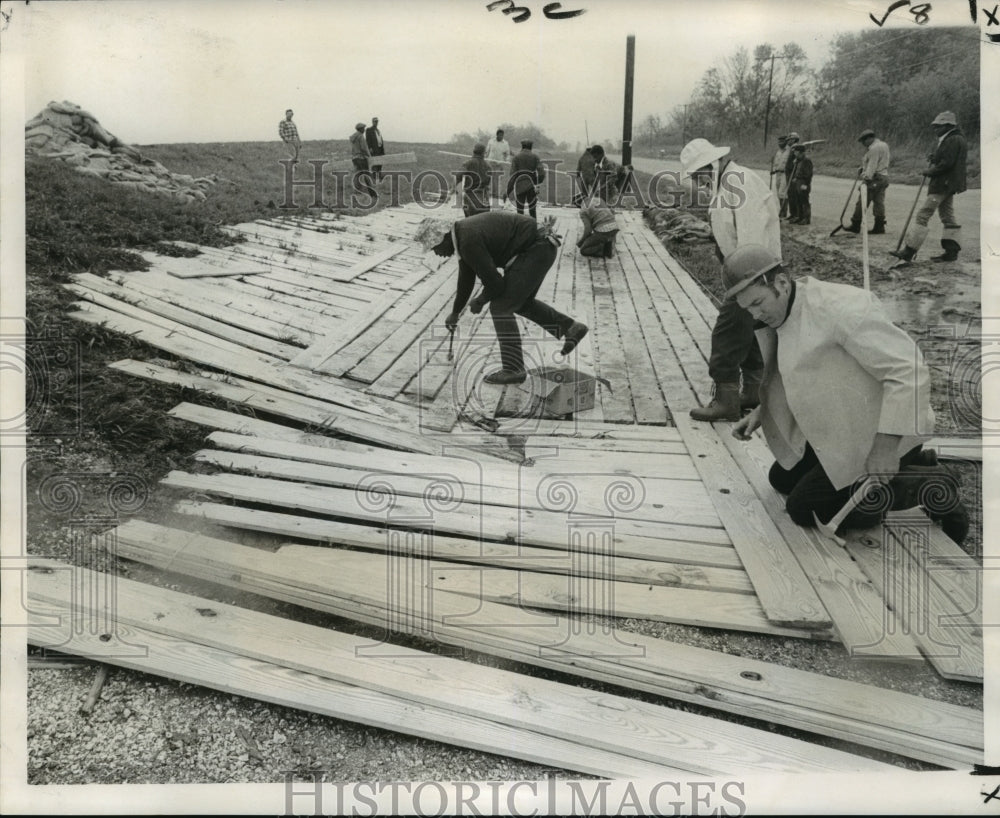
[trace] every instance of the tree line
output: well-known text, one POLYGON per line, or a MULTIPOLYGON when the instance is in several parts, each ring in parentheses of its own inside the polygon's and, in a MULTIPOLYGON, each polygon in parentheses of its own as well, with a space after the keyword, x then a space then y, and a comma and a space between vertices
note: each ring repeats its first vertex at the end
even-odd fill
POLYGON ((795 130, 805 139, 824 139, 835 144, 853 143, 862 129, 871 127, 881 136, 896 144, 926 142, 929 122, 942 110, 952 110, 970 140, 978 140, 980 128, 979 35, 973 28, 918 28, 908 31, 880 29, 840 35, 832 44, 830 58, 817 70, 810 66, 802 48, 793 42, 777 47, 764 42, 751 50, 742 47, 705 72, 686 103, 676 106, 665 116, 649 115, 637 125, 633 142, 637 149, 681 145, 693 137, 705 137, 719 144, 761 145, 766 120, 772 146, 777 135, 795 130))

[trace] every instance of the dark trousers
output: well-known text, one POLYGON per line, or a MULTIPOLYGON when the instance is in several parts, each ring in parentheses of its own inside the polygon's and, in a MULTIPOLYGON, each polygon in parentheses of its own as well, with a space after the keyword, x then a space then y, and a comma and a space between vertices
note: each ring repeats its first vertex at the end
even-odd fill
POLYGON ((716 322, 713 328, 709 367, 709 373, 714 383, 739 383, 741 371, 762 371, 764 366, 761 352, 754 333, 754 321, 749 312, 741 308, 734 299, 726 299, 720 308, 716 322))
POLYGON ((517 214, 523 214, 526 206, 528 207, 530 217, 537 220, 537 193, 534 187, 523 191, 517 191, 515 188, 514 198, 517 214))
POLYGON ((505 370, 521 371, 525 370, 520 333, 515 315, 519 315, 539 325, 556 338, 562 338, 574 320, 534 298, 557 255, 556 247, 544 240, 536 243, 518 256, 504 273, 504 293, 490 302, 491 314, 500 347, 502 365, 505 370))
POLYGON ((787 195, 788 211, 788 215, 790 219, 796 219, 800 217, 799 208, 799 194, 795 187, 790 183, 788 187, 787 195))
MULTIPOLYGON (((811 446, 807 444, 805 453, 800 461, 790 469, 785 469, 777 463, 773 464, 769 473, 770 484, 779 492, 787 496, 786 509, 794 523, 808 528, 815 525, 813 512, 825 524, 845 505, 858 484, 839 489, 834 488, 811 446)), ((876 509, 858 507, 848 514, 843 523, 844 528, 869 528, 880 523, 891 506, 884 505, 876 509)), ((905 454, 900 461, 900 468, 919 463, 922 446, 918 446, 905 454)), ((903 497, 905 493, 899 486, 893 488, 896 478, 888 484, 893 496, 903 497)))
MULTIPOLYGON (((867 200, 873 211, 874 226, 884 226, 886 220, 885 211, 885 195, 888 184, 888 179, 876 176, 872 181, 864 183, 867 187, 867 200)), ((851 221, 855 225, 860 225, 862 220, 861 199, 859 194, 851 221)))
POLYGON ((593 231, 579 246, 579 252, 581 255, 594 257, 611 257, 614 249, 616 235, 620 231, 614 230, 605 232, 593 231))
POLYGON ((368 164, 368 160, 364 157, 351 159, 355 169, 353 184, 355 191, 363 192, 372 198, 372 202, 377 201, 378 197, 377 192, 372 185, 372 178, 368 164))
POLYGON ((382 164, 375 164, 378 160, 378 156, 384 155, 384 149, 379 149, 379 154, 372 153, 372 159, 371 170, 376 182, 380 181, 382 177, 382 164))
POLYGON ((463 212, 466 217, 490 211, 490 192, 488 187, 484 189, 472 189, 464 191, 463 202, 463 212))

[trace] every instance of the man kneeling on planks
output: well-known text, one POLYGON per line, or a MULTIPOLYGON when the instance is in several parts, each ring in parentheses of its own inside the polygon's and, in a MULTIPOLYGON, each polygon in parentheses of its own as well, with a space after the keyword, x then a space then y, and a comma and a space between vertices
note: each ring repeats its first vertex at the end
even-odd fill
POLYGON ((476 277, 482 282, 484 290, 469 303, 472 314, 478 314, 488 302, 500 348, 502 368, 487 375, 484 380, 492 384, 522 383, 526 378, 521 339, 515 315, 520 315, 539 325, 556 338, 564 340, 562 355, 568 355, 588 332, 588 327, 535 298, 546 274, 555 260, 561 239, 552 229, 552 220, 540 224, 530 217, 505 211, 496 211, 472 216, 456 222, 448 228, 435 220, 425 220, 418 229, 417 240, 441 257, 459 256, 458 286, 452 312, 446 319, 448 330, 454 331, 461 312, 472 294, 476 277))
POLYGON ((760 405, 733 427, 733 435, 746 441, 759 426, 776 460, 769 473, 770 485, 787 496, 786 509, 797 525, 814 526, 814 515, 824 524, 832 519, 866 478, 878 484, 844 520, 843 528, 866 528, 879 524, 887 512, 923 505, 930 518, 940 522, 945 533, 960 544, 968 532, 968 516, 952 477, 938 466, 935 452, 921 449, 933 428, 929 373, 917 346, 907 334, 889 321, 876 298, 864 289, 804 277, 794 281, 771 252, 761 245, 743 245, 726 258, 722 269, 727 298, 733 297, 752 315, 765 363, 760 405))

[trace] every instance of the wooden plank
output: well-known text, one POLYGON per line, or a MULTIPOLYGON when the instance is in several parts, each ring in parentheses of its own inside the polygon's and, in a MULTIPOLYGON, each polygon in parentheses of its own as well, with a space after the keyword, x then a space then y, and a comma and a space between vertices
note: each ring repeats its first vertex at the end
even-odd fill
POLYGON ((339 273, 337 277, 338 280, 352 280, 373 269, 380 264, 398 255, 404 250, 408 249, 409 245, 401 242, 398 246, 392 247, 368 257, 365 258, 346 270, 339 273))
POLYGON ((372 323, 377 321, 391 306, 391 299, 385 299, 357 312, 354 316, 342 322, 317 342, 291 359, 290 363, 294 366, 312 370, 358 338, 372 323))
POLYGON ((704 484, 748 574, 767 618, 776 624, 821 627, 828 627, 831 623, 830 616, 779 531, 760 504, 754 492, 720 440, 718 432, 710 426, 699 424, 682 414, 675 417, 675 423, 682 435, 704 484))
MULTIPOLYGON (((300 351, 300 347, 274 340, 197 314, 158 300, 134 295, 130 299, 112 296, 80 284, 63 284, 64 287, 87 301, 140 320, 149 320, 150 314, 163 319, 159 324, 168 330, 179 323, 251 349, 286 361, 300 351)), ((291 329, 286 337, 291 340, 291 329)), ((114 289, 114 285, 109 285, 109 289, 114 289)))
MULTIPOLYGON (((647 584, 734 593, 753 594, 752 587, 742 569, 701 566, 658 560, 636 559, 618 556, 611 561, 571 560, 568 551, 490 542, 434 533, 432 556, 438 559, 471 564, 563 574, 573 571, 576 575, 647 584)), ((181 501, 174 506, 177 512, 229 527, 268 533, 287 538, 307 539, 329 545, 341 545, 375 551, 423 555, 421 540, 396 536, 393 529, 338 521, 334 523, 312 517, 205 502, 181 501)), ((282 549, 297 554, 296 549, 320 548, 316 546, 285 545, 282 549)))
MULTIPOLYGON (((357 655, 370 643, 323 629, 171 592, 119 579, 121 598, 116 620, 125 625, 200 644, 228 654, 235 654, 378 692, 410 702, 513 727, 531 734, 542 734, 612 753, 624 760, 635 757, 650 765, 667 763, 667 772, 675 772, 672 761, 682 761, 685 770, 708 775, 726 775, 749 764, 783 772, 895 769, 888 765, 759 730, 611 694, 601 693, 405 649, 392 658, 357 655), (144 594, 156 602, 156 612, 143 605, 144 594), (200 612, 208 604, 216 616, 204 617, 200 612)), ((73 604, 72 589, 66 581, 58 585, 41 581, 33 596, 67 611, 73 604)))
POLYGON ((435 329, 439 337, 453 297, 453 290, 446 279, 440 289, 429 298, 419 310, 414 311, 408 322, 388 337, 363 360, 348 373, 349 377, 380 388, 368 390, 373 394, 386 394, 389 386, 395 387, 395 395, 416 375, 422 364, 421 357, 429 354, 434 345, 435 329))
MULTIPOLYGON (((514 570, 485 566, 473 566, 432 560, 427 563, 427 576, 433 596, 443 591, 514 606, 552 610, 568 615, 585 614, 676 623, 699 627, 741 630, 781 635, 784 629, 774 628, 764 617, 759 604, 752 595, 727 593, 710 590, 637 584, 596 577, 581 577, 574 573, 564 576, 525 570, 514 570)), ((356 574, 385 572, 387 563, 384 556, 334 549, 314 549, 309 559, 321 561, 325 566, 356 574)), ((802 636, 799 631, 782 635, 802 636)), ((383 576, 383 584, 391 579, 383 576)))
POLYGON ((143 255, 145 259, 151 263, 153 269, 164 272, 173 277, 182 279, 212 277, 227 277, 249 275, 260 275, 268 272, 268 268, 261 265, 251 265, 243 264, 224 267, 211 264, 196 257, 192 258, 163 256, 148 253, 143 255))
MULTIPOLYGON (((393 468, 387 456, 380 465, 345 468, 341 465, 324 465, 279 457, 229 451, 201 450, 194 455, 196 460, 229 470, 261 476, 345 488, 354 488, 371 480, 374 473, 383 474, 396 493, 413 497, 425 497, 432 489, 477 505, 524 510, 565 512, 547 494, 554 493, 561 500, 561 491, 571 489, 576 492, 574 508, 587 508, 590 516, 605 519, 624 535, 632 533, 649 536, 648 525, 637 530, 636 523, 655 523, 711 527, 718 525, 718 518, 710 505, 700 506, 684 503, 675 498, 672 502, 659 503, 640 512, 630 510, 627 517, 615 514, 615 509, 606 502, 607 492, 614 490, 615 482, 607 479, 588 480, 586 475, 559 474, 554 480, 548 474, 519 486, 516 482, 498 486, 496 478, 486 479, 481 472, 470 480, 450 471, 423 473, 393 468)), ((272 453, 283 448, 280 444, 272 448, 272 453)), ((623 492, 629 487, 621 483, 623 492)))
MULTIPOLYGON (((540 628, 537 614, 482 601, 481 616, 468 617, 468 608, 459 608, 454 595, 443 595, 432 620, 421 627, 435 639, 558 670, 792 726, 960 768, 969 764, 955 759, 982 759, 982 712, 755 660, 633 634, 574 628, 566 619, 550 614, 540 628)), ((117 530, 126 558, 138 558, 169 570, 186 571, 187 555, 197 555, 195 575, 369 623, 402 631, 417 624, 355 600, 348 608, 340 607, 329 591, 347 584, 351 593, 358 590, 355 578, 317 568, 301 572, 284 560, 251 548, 132 520, 117 530)))
POLYGON ((785 511, 783 498, 769 485, 767 471, 773 459, 759 436, 747 444, 723 433, 721 438, 800 564, 823 603, 842 642, 852 658, 875 658, 911 661, 919 653, 913 640, 895 627, 886 632, 885 622, 894 621, 880 594, 846 551, 814 531, 795 525, 785 511))
POLYGON ((924 449, 935 449, 939 458, 945 459, 969 460, 981 462, 983 458, 983 438, 946 437, 936 437, 924 444, 924 449))
POLYGON ((615 257, 605 262, 607 283, 613 301, 625 353, 625 361, 637 423, 649 425, 662 425, 668 422, 668 412, 651 359, 645 336, 645 329, 639 318, 634 301, 642 302, 644 293, 632 293, 625 270, 634 267, 629 249, 620 245, 615 257))
MULTIPOLYGON (((368 491, 350 490, 234 474, 198 475, 172 470, 162 481, 164 485, 236 500, 383 525, 400 525, 410 528, 432 528, 443 533, 480 539, 562 549, 567 548, 578 528, 566 516, 553 512, 516 512, 500 507, 460 505, 454 509, 430 510, 423 500, 385 491, 386 480, 372 479, 368 491)), ((598 520, 590 528, 600 533, 606 553, 643 559, 656 559, 731 568, 739 566, 731 549, 704 541, 716 535, 718 530, 633 522, 631 530, 651 532, 645 535, 621 532, 619 526, 598 520), (691 531, 690 540, 679 539, 687 529, 691 531), (656 536, 654 532, 664 529, 664 536, 656 536)))
POLYGON ((584 266, 589 267, 589 275, 583 281, 585 287, 588 279, 593 290, 594 304, 594 323, 591 327, 597 374, 611 382, 613 392, 602 390, 600 397, 605 421, 615 423, 635 423, 635 416, 623 342, 614 308, 610 284, 603 259, 588 259, 586 265, 577 265, 581 272, 584 266))
POLYGON ((270 277, 266 275, 256 277, 251 284, 243 280, 222 282, 207 279, 203 280, 193 279, 179 283, 157 273, 138 274, 111 274, 116 283, 131 289, 139 289, 151 295, 171 300, 181 288, 185 297, 192 300, 204 299, 203 308, 207 310, 212 305, 218 305, 250 315, 244 321, 251 320, 276 321, 283 325, 293 326, 316 336, 324 334, 330 326, 330 319, 316 315, 316 310, 305 313, 275 300, 276 291, 269 288, 270 277))
MULTIPOLYGON (((948 540, 921 511, 897 512, 881 526, 865 532, 852 532, 848 540, 850 553, 883 596, 901 624, 903 632, 911 637, 923 655, 939 674, 946 678, 977 683, 983 683, 984 664, 982 634, 982 614, 979 587, 967 588, 970 579, 974 585, 981 572, 977 566, 966 563, 960 571, 950 570, 931 554, 942 552, 940 540, 948 540)), ((896 624, 895 619, 885 622, 887 632, 896 624)))
MULTIPOLYGON (((373 317, 372 322, 353 340, 328 357, 313 366, 314 370, 336 375, 346 373, 358 364, 397 330, 409 324, 413 316, 443 285, 445 276, 429 274, 418 286, 390 304, 383 314, 373 317)), ((359 379, 369 383, 370 372, 362 369, 362 375, 359 379)))
MULTIPOLYGON (((202 282, 185 282, 181 287, 172 287, 163 278, 143 273, 120 274, 111 272, 107 280, 87 273, 74 277, 79 283, 117 297, 120 290, 122 298, 135 301, 150 298, 238 327, 246 327, 251 320, 243 304, 233 302, 232 288, 207 286, 202 282)), ((311 341, 315 334, 312 322, 300 320, 298 316, 286 315, 280 310, 271 312, 270 316, 254 316, 253 321, 253 332, 278 340, 291 339, 298 343, 311 341)))
POLYGON ((64 645, 81 655, 99 657, 107 663, 274 704, 445 743, 607 777, 660 777, 672 769, 518 728, 512 728, 492 720, 456 714, 453 710, 423 705, 419 707, 397 697, 296 670, 148 630, 117 623, 116 631, 133 643, 149 647, 145 657, 122 656, 119 645, 102 642, 99 633, 67 633, 45 626, 42 615, 55 616, 71 622, 73 607, 38 600, 38 611, 29 613, 28 642, 44 647, 64 645))
MULTIPOLYGON (((816 732, 958 768, 982 760, 982 712, 914 696, 763 662, 629 633, 574 628, 567 619, 549 614, 540 628, 537 614, 482 601, 480 615, 470 618, 451 595, 443 595, 432 622, 422 626, 425 633, 440 641, 582 676, 816 732)), ((247 547, 132 521, 118 529, 125 556, 216 581, 395 630, 404 630, 417 624, 356 601, 344 609, 329 590, 358 583, 338 571, 290 566, 287 560, 247 547), (196 567, 186 567, 187 555, 197 555, 196 567)))
POLYGON ((301 422, 313 424, 344 435, 373 442, 384 447, 392 447, 432 454, 440 454, 443 448, 434 441, 367 418, 365 414, 343 407, 293 395, 284 396, 279 390, 231 377, 187 373, 154 364, 128 360, 108 364, 113 368, 136 376, 197 389, 258 410, 301 422))
POLYGON ((171 331, 94 306, 85 312, 70 313, 71 317, 102 325, 137 338, 172 354, 276 387, 349 408, 382 421, 403 423, 412 422, 415 414, 412 410, 378 398, 363 395, 339 385, 335 379, 310 375, 293 371, 283 361, 258 353, 254 353, 222 340, 213 338, 196 330, 184 327, 171 331))

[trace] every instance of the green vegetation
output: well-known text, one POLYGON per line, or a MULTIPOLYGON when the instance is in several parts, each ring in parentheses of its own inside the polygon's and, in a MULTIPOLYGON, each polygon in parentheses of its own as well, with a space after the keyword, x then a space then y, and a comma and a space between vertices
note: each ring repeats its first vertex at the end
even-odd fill
POLYGON ((893 179, 899 183, 916 183, 935 140, 928 123, 942 110, 953 110, 969 141, 969 185, 979 187, 980 165, 979 139, 980 131, 980 37, 974 28, 916 28, 910 31, 878 29, 840 36, 834 41, 829 58, 817 71, 811 68, 800 46, 792 42, 777 48, 765 42, 750 52, 744 47, 706 71, 687 103, 675 106, 665 118, 650 115, 636 126, 635 153, 656 156, 660 150, 675 158, 686 140, 701 136, 718 144, 731 145, 742 162, 760 168, 768 168, 779 134, 797 131, 803 140, 826 139, 814 149, 817 173, 854 177, 863 151, 855 140, 862 129, 872 128, 891 145, 893 179), (768 125, 768 143, 763 142, 765 118, 768 125))

